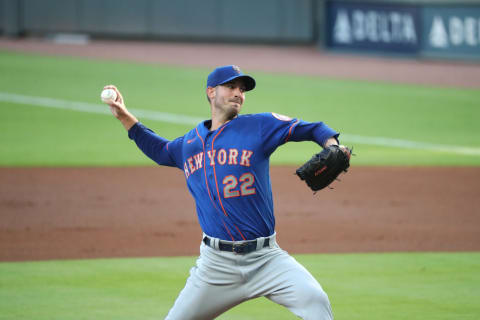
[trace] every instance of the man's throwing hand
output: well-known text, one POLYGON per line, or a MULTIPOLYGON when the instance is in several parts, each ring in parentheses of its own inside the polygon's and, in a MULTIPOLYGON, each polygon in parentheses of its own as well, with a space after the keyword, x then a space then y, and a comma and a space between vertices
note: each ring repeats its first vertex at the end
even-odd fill
POLYGON ((108 104, 113 115, 117 118, 124 116, 127 112, 126 106, 125 106, 122 94, 120 92, 114 85, 108 85, 103 88, 102 94, 105 90, 113 90, 116 94, 116 98, 114 94, 113 98, 115 99, 104 100, 104 102, 108 104))
POLYGON ((138 121, 135 116, 132 115, 127 109, 125 105, 123 97, 119 90, 113 85, 108 85, 103 88, 104 91, 110 89, 115 91, 116 95, 115 100, 111 99, 107 101, 105 101, 109 106, 112 113, 122 124, 127 131, 138 121))

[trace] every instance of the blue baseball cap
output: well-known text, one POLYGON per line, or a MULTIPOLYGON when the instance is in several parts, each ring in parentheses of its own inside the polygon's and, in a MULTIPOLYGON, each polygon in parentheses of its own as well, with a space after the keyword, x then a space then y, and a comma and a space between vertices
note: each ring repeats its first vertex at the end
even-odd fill
POLYGON ((250 76, 243 73, 238 66, 234 65, 228 65, 224 66, 218 67, 208 75, 207 82, 207 87, 215 87, 219 85, 224 84, 231 81, 235 79, 242 79, 244 82, 246 91, 249 91, 255 88, 256 83, 254 79, 250 76))

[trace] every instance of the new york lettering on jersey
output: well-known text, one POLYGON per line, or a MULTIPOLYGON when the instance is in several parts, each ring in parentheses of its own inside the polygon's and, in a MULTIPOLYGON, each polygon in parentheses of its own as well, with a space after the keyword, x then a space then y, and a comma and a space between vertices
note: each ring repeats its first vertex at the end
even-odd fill
MULTIPOLYGON (((254 151, 242 149, 240 152, 237 148, 230 148, 226 149, 222 148, 217 151, 217 149, 210 150, 206 150, 207 157, 206 163, 211 166, 218 165, 239 165, 243 166, 250 167, 250 158, 254 151)), ((194 173, 198 170, 203 168, 204 151, 200 151, 187 159, 183 166, 186 179, 190 178, 190 175, 194 173)))
POLYGON ((131 138, 135 140, 140 149, 159 164, 177 167, 183 171, 190 192, 195 200, 198 218, 203 231, 210 236, 227 240, 247 240, 273 235, 275 228, 275 221, 269 171, 269 157, 277 147, 289 141, 300 141, 309 140, 322 144, 328 138, 337 134, 323 123, 311 123, 271 113, 249 115, 240 115, 214 131, 209 131, 209 121, 203 122, 185 135, 170 142, 153 134, 149 129, 132 130, 131 138))

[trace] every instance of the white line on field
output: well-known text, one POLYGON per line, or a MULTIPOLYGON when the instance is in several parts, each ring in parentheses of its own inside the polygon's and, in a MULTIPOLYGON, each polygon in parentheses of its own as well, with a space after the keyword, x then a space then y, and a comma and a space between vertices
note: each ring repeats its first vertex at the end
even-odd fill
POLYGON ((341 134, 342 141, 346 141, 354 143, 391 147, 403 148, 412 149, 417 149, 441 152, 460 154, 467 155, 480 155, 480 148, 460 146, 444 145, 421 142, 390 138, 378 137, 372 137, 355 135, 345 134, 341 134))
MULTIPOLYGON (((0 101, 37 106, 44 107, 71 110, 85 112, 112 115, 107 105, 103 104, 99 104, 87 103, 63 100, 44 97, 29 96, 0 92, 0 101)), ((143 118, 176 124, 182 124, 195 125, 204 120, 203 118, 198 118, 194 117, 168 113, 138 109, 133 109, 129 108, 129 110, 137 116, 143 118)))
MULTIPOLYGON (((346 134, 341 134, 342 141, 345 142, 391 147, 427 150, 441 152, 469 155, 480 155, 480 148, 460 146, 444 145, 381 137, 374 137, 346 134)), ((97 104, 69 101, 43 97, 29 96, 0 92, 0 101, 44 107, 70 110, 93 113, 111 115, 109 108, 102 104, 97 104)), ((130 109, 137 117, 147 119, 176 124, 196 125, 205 119, 194 117, 176 114, 138 109, 130 109)))

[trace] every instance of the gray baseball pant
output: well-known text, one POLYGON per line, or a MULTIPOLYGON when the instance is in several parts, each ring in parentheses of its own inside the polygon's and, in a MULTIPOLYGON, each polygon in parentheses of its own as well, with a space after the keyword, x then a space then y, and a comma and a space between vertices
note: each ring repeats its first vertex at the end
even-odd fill
MULTIPOLYGON (((326 320, 333 319, 330 303, 327 295, 313 276, 275 242, 275 233, 270 239, 269 247, 263 247, 264 238, 259 238, 257 246, 258 250, 245 254, 221 251, 201 243, 200 254, 195 266, 191 268, 189 277, 184 288, 180 293, 166 318, 167 320, 212 319, 241 303, 248 300, 263 296, 274 302, 284 306, 300 318, 309 320, 313 319, 326 320)), ((214 246, 218 248, 218 239, 213 239, 214 246)))

